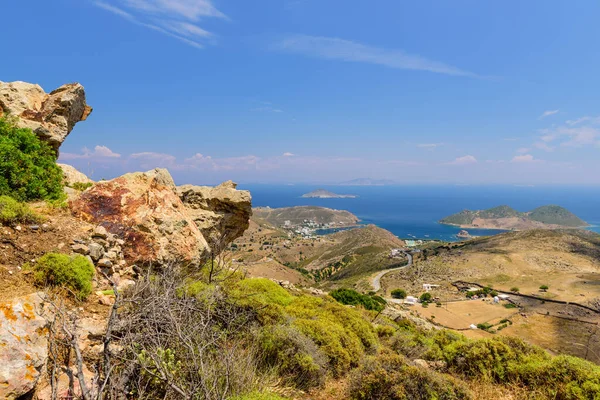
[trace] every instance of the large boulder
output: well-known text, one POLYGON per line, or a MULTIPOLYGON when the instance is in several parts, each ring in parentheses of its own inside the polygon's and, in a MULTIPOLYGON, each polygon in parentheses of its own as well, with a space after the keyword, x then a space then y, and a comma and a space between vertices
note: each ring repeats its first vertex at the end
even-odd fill
POLYGON ((218 247, 214 250, 221 250, 236 238, 242 235, 249 225, 249 219, 252 213, 251 196, 249 191, 236 190, 236 184, 231 181, 227 181, 216 187, 185 185, 177 187, 178 195, 188 209, 189 214, 212 247, 218 247))
POLYGON ((62 169, 64 177, 64 185, 72 185, 75 183, 93 183, 94 181, 78 170, 71 165, 58 163, 57 165, 62 169))
POLYGON ((0 303, 0 399, 15 399, 31 391, 37 383, 48 356, 47 349, 48 345, 47 338, 47 320, 40 315, 43 302, 41 293, 35 293, 25 297, 13 299, 12 301, 0 303))
POLYGON ((104 226, 109 232, 124 240, 123 254, 128 262, 146 264, 153 263, 166 264, 181 262, 194 264, 200 262, 209 252, 208 244, 199 229, 187 213, 187 209, 177 195, 175 185, 167 169, 156 169, 146 172, 130 173, 109 181, 100 181, 86 191, 78 198, 70 202, 73 213, 84 220, 104 226))
POLYGON ((47 142, 57 151, 60 146, 77 122, 83 121, 88 117, 92 110, 86 103, 84 87, 78 83, 65 84, 47 95, 39 85, 19 81, 13 82, 0 82, 0 117, 8 115, 18 117, 17 126, 31 129, 43 140, 47 142))

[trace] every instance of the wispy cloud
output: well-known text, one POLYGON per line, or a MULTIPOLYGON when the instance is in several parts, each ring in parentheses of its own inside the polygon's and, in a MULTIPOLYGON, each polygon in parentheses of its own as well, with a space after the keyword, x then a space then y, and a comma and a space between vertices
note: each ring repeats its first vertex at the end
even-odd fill
POLYGON ((60 159, 63 160, 88 159, 101 159, 120 158, 121 154, 116 153, 106 146, 96 145, 92 151, 86 147, 83 148, 81 153, 72 153, 64 152, 60 154, 60 159))
POLYGON ((519 155, 514 157, 511 161, 513 163, 529 163, 538 162, 541 160, 537 160, 530 154, 522 154, 524 155, 519 155))
POLYGON ((595 117, 585 116, 574 120, 568 120, 567 119, 566 124, 571 126, 578 125, 582 123, 587 122, 591 124, 600 124, 600 117, 595 117))
POLYGON ((291 157, 296 156, 292 153, 290 152, 287 152, 283 153, 283 156, 286 157, 291 157))
POLYGON ((527 153, 531 150, 528 148, 523 147, 518 149, 517 148, 516 153, 523 154, 527 153))
POLYGON ((543 119, 550 116, 557 114, 560 110, 556 109, 558 110, 548 110, 544 112, 540 115, 539 119, 543 119))
POLYGON ((466 156, 459 157, 457 158, 453 161, 447 164, 452 165, 464 165, 475 164, 478 162, 477 160, 474 156, 470 155, 466 155, 466 156))
POLYGON ((174 38, 196 48, 203 48, 206 43, 210 43, 213 39, 214 35, 195 24, 202 18, 217 18, 228 19, 223 13, 216 9, 210 0, 97 0, 92 3, 106 11, 110 12, 131 22, 174 38))
POLYGON ((253 108, 252 111, 264 112, 281 113, 284 111, 280 109, 270 106, 266 105, 268 106, 264 106, 253 108))
POLYGON ((432 150, 436 148, 444 145, 444 143, 420 143, 422 144, 417 144, 417 145, 418 148, 422 148, 432 150))
POLYGON ((349 62, 357 62, 374 64, 399 69, 428 71, 430 72, 456 76, 477 77, 474 73, 440 62, 428 59, 419 55, 410 54, 401 50, 376 47, 338 38, 301 35, 294 35, 277 42, 274 47, 277 50, 330 60, 337 60, 349 62))

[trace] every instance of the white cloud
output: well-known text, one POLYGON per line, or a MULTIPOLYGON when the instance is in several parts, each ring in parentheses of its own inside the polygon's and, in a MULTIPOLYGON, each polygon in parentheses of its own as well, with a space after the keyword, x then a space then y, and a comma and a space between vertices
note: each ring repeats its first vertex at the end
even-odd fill
POLYGON ((529 152, 531 150, 528 148, 523 147, 516 150, 516 152, 520 154, 524 154, 529 152))
POLYGON ((580 124, 586 122, 587 122, 591 124, 600 124, 600 117, 595 117, 586 116, 573 120, 567 120, 566 123, 567 125, 571 125, 571 126, 580 124))
POLYGON ((557 128, 542 130, 541 140, 546 143, 558 142, 562 147, 580 147, 592 145, 598 145, 600 142, 600 129, 590 126, 578 126, 574 127, 562 126, 557 128))
POLYGON ((476 77, 473 73, 417 55, 409 54, 401 50, 380 48, 338 38, 301 35, 293 35, 277 43, 274 48, 278 50, 331 60, 339 60, 349 62, 360 62, 381 65, 392 68, 412 70, 419 70, 450 75, 476 77))
POLYGON ((444 143, 424 143, 420 144, 417 144, 417 147, 431 150, 444 145, 444 143))
POLYGON ((60 159, 63 160, 88 159, 93 159, 120 158, 121 155, 112 151, 112 150, 105 146, 99 145, 95 146, 93 151, 89 150, 86 146, 82 149, 82 153, 79 154, 75 153, 60 153, 60 159))
POLYGON ((542 141, 543 142, 538 142, 534 143, 534 145, 536 148, 550 152, 554 151, 554 147, 553 147, 542 141))
POLYGON ((138 25, 148 28, 174 38, 196 48, 203 48, 207 39, 211 39, 214 35, 195 24, 202 18, 227 18, 223 13, 216 9, 210 0, 96 0, 93 4, 138 25))
POLYGON ((542 114, 539 118, 539 119, 543 119, 549 116, 551 116, 557 114, 560 110, 556 109, 558 110, 548 110, 542 113, 542 114))
POLYGON ((294 155, 294 154, 290 152, 287 152, 283 153, 283 156, 286 157, 293 157, 294 155))
POLYGON ((540 161, 535 159, 534 158, 531 154, 525 154, 523 155, 516 156, 510 161, 513 163, 530 163, 540 161))
POLYGON ((466 155, 466 156, 459 157, 457 158, 453 161, 447 164, 454 165, 465 165, 474 164, 478 162, 476 158, 474 156, 470 155, 466 155))

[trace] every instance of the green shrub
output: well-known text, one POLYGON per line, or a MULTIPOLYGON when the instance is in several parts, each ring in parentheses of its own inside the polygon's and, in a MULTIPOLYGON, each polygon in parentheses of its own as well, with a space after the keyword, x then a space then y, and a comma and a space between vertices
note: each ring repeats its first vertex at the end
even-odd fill
POLYGON ((287 383, 304 390, 320 386, 324 383, 328 361, 327 357, 312 340, 302 333, 296 328, 288 326, 267 326, 260 332, 259 337, 261 364, 264 368, 275 369, 280 377, 287 383))
POLYGON ((60 199, 63 195, 63 173, 61 169, 56 163, 56 153, 48 144, 42 141, 29 129, 18 128, 8 120, 0 118, 0 195, 7 195, 22 201, 41 199, 49 200, 60 199))
POLYGON ((42 218, 31 210, 27 204, 18 201, 6 195, 2 195, 0 198, 0 223, 7 225, 17 223, 33 223, 38 221, 42 218))
POLYGON ((91 282, 95 272, 94 266, 86 257, 79 255, 71 257, 65 254, 55 253, 48 253, 43 256, 32 266, 34 279, 37 284, 55 286, 63 286, 71 290, 75 297, 82 300, 88 297, 92 290, 92 286, 91 282))
POLYGON ((549 286, 547 285, 542 285, 538 288, 541 290, 545 292, 549 289, 549 286))
POLYGON ((512 292, 518 293, 520 290, 518 287, 513 287, 509 290, 512 292))
POLYGON ((293 325, 314 341, 329 358, 329 365, 334 375, 338 376, 346 372, 349 368, 357 366, 365 351, 375 348, 379 344, 373 325, 363 317, 359 310, 345 307, 334 301, 327 298, 322 298, 307 296, 298 296, 285 310, 293 319, 293 325))
POLYGON ((279 395, 271 393, 257 392, 253 392, 248 394, 239 396, 230 397, 228 400, 285 400, 284 398, 279 396, 279 395))
POLYGON ((518 307, 515 304, 511 303, 507 303, 503 305, 505 306, 504 307, 508 309, 513 309, 518 307))
POLYGON ((359 400, 404 400, 408 399, 421 400, 437 399, 438 400, 471 399, 472 395, 464 385, 451 377, 445 376, 435 372, 407 365, 404 357, 385 351, 375 356, 369 356, 361 364, 360 368, 356 369, 351 375, 348 393, 349 398, 359 400))
POLYGON ((359 293, 354 290, 350 289, 337 289, 331 292, 330 291, 330 296, 339 302, 346 305, 359 305, 363 306, 366 310, 382 311, 385 307, 386 301, 378 296, 370 296, 359 293))
POLYGON ((391 291, 391 295, 393 298, 400 299, 405 299, 407 296, 407 292, 403 289, 396 289, 391 291))

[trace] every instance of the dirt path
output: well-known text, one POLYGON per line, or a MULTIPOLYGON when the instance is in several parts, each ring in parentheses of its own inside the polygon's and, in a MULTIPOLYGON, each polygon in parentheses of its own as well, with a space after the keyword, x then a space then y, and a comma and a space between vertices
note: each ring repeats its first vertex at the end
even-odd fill
POLYGON ((380 282, 382 277, 389 273, 403 269, 411 266, 413 262, 413 256, 409 253, 407 252, 403 253, 407 256, 408 262, 406 265, 401 267, 384 270, 380 272, 375 276, 372 278, 371 283, 371 287, 372 285, 374 291, 377 292, 381 289, 381 284, 380 282))

